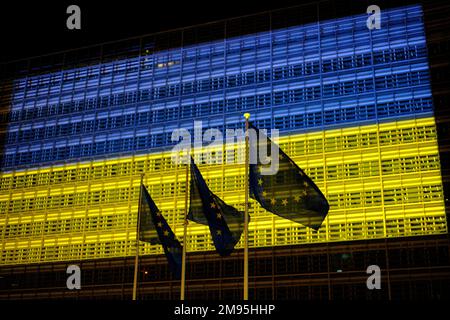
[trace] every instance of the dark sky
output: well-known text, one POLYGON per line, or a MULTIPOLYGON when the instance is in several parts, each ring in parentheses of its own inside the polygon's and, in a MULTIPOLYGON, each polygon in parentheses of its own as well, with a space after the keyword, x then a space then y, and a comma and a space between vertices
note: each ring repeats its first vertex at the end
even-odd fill
POLYGON ((234 0, 219 1, 213 0, 207 2, 192 0, 183 1, 153 0, 146 0, 140 1, 134 0, 112 1, 97 0, 85 1, 74 0, 46 1, 35 1, 28 3, 18 0, 9 3, 3 2, 0 7, 1 56, 0 61, 7 61, 49 53, 112 40, 119 40, 124 38, 206 22, 300 4, 302 0, 278 0, 274 1, 234 0), (70 31, 66 29, 66 8, 71 4, 76 4, 80 6, 82 14, 82 29, 78 31, 70 31))

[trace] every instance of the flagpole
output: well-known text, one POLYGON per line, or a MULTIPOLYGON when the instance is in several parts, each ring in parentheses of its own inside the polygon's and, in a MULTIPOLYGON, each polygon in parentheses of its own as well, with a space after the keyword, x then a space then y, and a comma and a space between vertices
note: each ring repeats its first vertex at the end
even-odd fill
POLYGON ((249 262, 248 251, 248 225, 249 223, 248 218, 249 184, 249 132, 248 133, 249 125, 249 120, 250 116, 249 112, 244 114, 245 120, 245 179, 244 177, 245 185, 245 190, 244 221, 244 285, 243 300, 248 300, 248 266, 249 262))
POLYGON ((185 300, 185 291, 186 269, 186 262, 187 240, 187 232, 188 218, 187 220, 188 212, 188 205, 189 183, 189 174, 190 162, 189 151, 187 151, 186 161, 186 177, 185 182, 186 180, 185 195, 185 201, 184 224, 183 236, 182 259, 181 281, 180 296, 180 300, 185 300))
POLYGON ((141 177, 139 191, 139 197, 138 214, 137 219, 136 240, 136 246, 135 257, 134 272, 133 291, 133 295, 132 299, 133 301, 137 300, 137 293, 138 275, 139 253, 139 242, 140 220, 140 209, 142 198, 141 200, 142 194, 142 190, 141 190, 143 182, 143 174, 141 174, 141 177))

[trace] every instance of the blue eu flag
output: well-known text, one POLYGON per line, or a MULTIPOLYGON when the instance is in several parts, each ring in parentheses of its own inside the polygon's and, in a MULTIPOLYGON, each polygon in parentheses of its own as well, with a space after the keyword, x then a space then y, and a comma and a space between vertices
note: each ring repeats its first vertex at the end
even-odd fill
POLYGON ((251 152, 258 153, 264 150, 264 155, 268 155, 271 160, 274 156, 278 156, 279 168, 275 174, 265 175, 261 174, 263 167, 268 165, 262 164, 259 156, 251 153, 249 157, 257 163, 250 163, 249 174, 250 196, 259 202, 263 208, 279 216, 299 223, 316 230, 319 229, 329 210, 329 205, 325 197, 319 189, 314 183, 294 161, 290 158, 278 147, 272 148, 273 143, 265 134, 250 123, 248 128, 255 130, 257 135, 257 149, 254 145, 250 147, 251 152), (277 150, 278 154, 271 155, 271 150, 277 150))
POLYGON ((222 256, 226 256, 230 255, 241 236, 244 226, 244 214, 233 207, 228 205, 217 196, 211 192, 203 178, 193 159, 191 157, 190 207, 188 214, 188 219, 201 224, 208 225, 209 227, 213 242, 218 253, 222 256))
POLYGON ((139 215, 140 219, 139 240, 153 244, 160 244, 162 245, 171 271, 177 280, 181 278, 182 247, 178 240, 163 216, 160 210, 159 210, 149 194, 145 186, 141 184, 140 192, 141 192, 139 208, 139 215))

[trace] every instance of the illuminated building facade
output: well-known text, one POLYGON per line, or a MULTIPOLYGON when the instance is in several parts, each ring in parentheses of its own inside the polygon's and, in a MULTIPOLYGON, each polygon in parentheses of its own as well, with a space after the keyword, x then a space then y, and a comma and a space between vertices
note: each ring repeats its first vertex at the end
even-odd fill
MULTIPOLYGON (((132 261, 135 246, 138 194, 141 172, 151 195, 180 239, 183 231, 185 169, 171 161, 172 133, 177 128, 193 129, 194 120, 203 122, 203 128, 234 129, 243 127, 243 112, 250 112, 257 128, 280 129, 280 146, 316 183, 330 202, 330 211, 321 229, 317 232, 266 212, 253 201, 250 206, 251 294, 253 298, 284 298, 327 299, 351 297, 381 298, 414 295, 425 287, 436 296, 450 295, 441 278, 449 278, 449 245, 444 191, 446 183, 440 157, 446 157, 436 121, 423 9, 420 5, 410 4, 383 10, 382 29, 368 30, 365 9, 356 14, 309 22, 276 24, 280 11, 252 17, 254 32, 237 32, 232 26, 245 24, 232 20, 206 26, 209 32, 203 40, 201 28, 185 29, 46 57, 4 66, 5 74, 13 75, 2 82, 3 140, 0 180, 0 298, 73 297, 112 297, 128 299, 131 293, 132 261), (438 269, 428 281, 409 271, 408 293, 393 281, 400 269, 417 264, 422 268, 424 256, 434 256, 427 264, 438 269), (365 267, 378 263, 388 274, 382 281, 390 288, 381 292, 367 292, 365 267), (84 289, 76 293, 65 289, 65 268, 72 263, 82 265, 84 289)), ((188 298, 241 298, 242 254, 239 250, 227 259, 215 255, 207 227, 190 222, 188 230, 188 298)), ((141 294, 143 298, 178 298, 179 284, 169 276, 160 247, 141 243, 141 294)), ((199 168, 213 191, 229 204, 242 209, 244 201, 244 166, 230 163, 208 164, 200 162, 199 168)), ((323 3, 312 4, 312 8, 323 7, 323 3)))

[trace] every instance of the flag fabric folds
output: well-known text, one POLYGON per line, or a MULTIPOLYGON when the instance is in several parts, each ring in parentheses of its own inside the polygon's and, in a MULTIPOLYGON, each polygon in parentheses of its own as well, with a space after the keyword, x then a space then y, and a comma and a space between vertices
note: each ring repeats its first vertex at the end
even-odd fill
POLYGON ((244 227, 244 214, 233 207, 228 205, 216 195, 210 191, 193 159, 191 157, 191 164, 190 168, 191 172, 190 191, 190 206, 188 214, 188 219, 195 222, 209 226, 210 232, 217 252, 222 256, 226 256, 230 255, 236 245, 239 241, 244 227))
POLYGON ((139 240, 153 244, 162 244, 169 266, 169 268, 177 280, 181 278, 182 246, 178 240, 160 211, 152 199, 145 186, 141 184, 140 193, 139 216, 140 220, 139 225, 139 240))
MULTIPOLYGON (((257 160, 252 162, 257 162, 249 165, 249 174, 250 196, 259 202, 263 208, 279 216, 318 230, 329 210, 329 205, 325 197, 315 184, 280 148, 276 147, 275 150, 278 150, 279 162, 279 167, 277 173, 270 175, 261 175, 261 169, 269 164, 262 164, 256 154, 251 153, 250 158, 257 160)), ((248 128, 255 130, 257 137, 257 148, 251 147, 250 152, 257 153, 266 148, 264 154, 272 158, 271 151, 271 145, 273 143, 265 134, 250 123, 248 128)))

